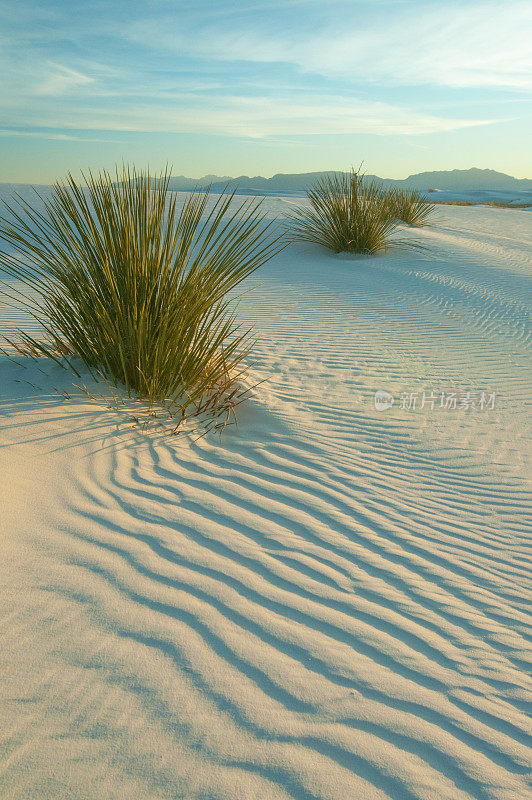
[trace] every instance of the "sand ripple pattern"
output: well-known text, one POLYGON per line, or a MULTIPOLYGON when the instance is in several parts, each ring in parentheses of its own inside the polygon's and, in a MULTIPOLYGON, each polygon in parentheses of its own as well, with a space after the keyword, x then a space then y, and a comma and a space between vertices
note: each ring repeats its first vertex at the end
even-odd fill
MULTIPOLYGON (((272 374, 223 440, 142 436, 109 421, 107 413, 79 408, 74 417, 77 439, 72 445, 72 407, 52 399, 31 427, 3 402, 2 433, 19 425, 17 461, 50 428, 63 431, 39 467, 47 464, 56 499, 28 512, 28 543, 13 559, 13 585, 7 586, 2 626, 7 650, 26 654, 23 680, 15 658, 4 657, 6 723, 1 734, 0 788, 8 798, 177 798, 219 800, 523 800, 527 796, 532 738, 527 713, 530 709, 530 562, 524 409, 526 384, 525 249, 506 229, 520 213, 492 210, 459 208, 425 237, 432 249, 365 261, 312 257, 296 247, 273 263, 239 311, 260 332, 256 375, 272 374), (499 401, 492 411, 374 410, 373 393, 378 388, 412 392, 431 388, 497 391, 499 401), (480 231, 505 229, 494 245, 480 231)), ((40 395, 18 383, 18 401, 26 412, 40 395)))

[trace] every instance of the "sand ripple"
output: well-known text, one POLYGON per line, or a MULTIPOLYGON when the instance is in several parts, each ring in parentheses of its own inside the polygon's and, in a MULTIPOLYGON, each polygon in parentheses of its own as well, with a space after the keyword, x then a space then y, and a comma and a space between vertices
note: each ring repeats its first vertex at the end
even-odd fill
POLYGON ((5 798, 188 798, 226 800, 522 800, 526 796, 531 740, 529 722, 530 562, 526 475, 526 346, 530 338, 524 291, 530 247, 520 211, 460 208, 448 210, 436 228, 422 234, 430 250, 397 252, 374 260, 350 261, 292 248, 265 269, 254 293, 244 298, 239 313, 260 332, 255 374, 272 374, 223 439, 145 435, 79 398, 62 402, 53 391, 66 378, 51 364, 42 375, 2 361, 1 451, 5 460, 2 685, 0 787, 5 798), (375 412, 372 393, 379 388, 400 392, 488 390, 498 393, 494 410, 401 410, 398 401, 386 412, 375 412))

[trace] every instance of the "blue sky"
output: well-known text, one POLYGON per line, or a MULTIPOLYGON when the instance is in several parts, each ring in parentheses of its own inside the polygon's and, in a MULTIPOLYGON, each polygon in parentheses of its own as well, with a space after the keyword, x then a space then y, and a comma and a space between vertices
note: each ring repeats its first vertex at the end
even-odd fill
POLYGON ((0 0, 0 181, 49 182, 71 169, 111 167, 122 159, 157 168, 169 161, 175 174, 198 176, 208 173, 230 175, 341 169, 364 161, 366 171, 397 178, 425 169, 488 167, 532 179, 532 3, 440 0, 320 0, 241 0, 156 0, 38 1, 0 0))

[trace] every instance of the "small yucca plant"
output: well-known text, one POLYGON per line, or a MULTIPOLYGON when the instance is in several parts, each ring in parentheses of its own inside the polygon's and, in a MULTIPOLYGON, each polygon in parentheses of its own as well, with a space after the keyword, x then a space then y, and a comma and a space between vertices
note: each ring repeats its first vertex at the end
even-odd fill
POLYGON ((419 227, 429 224, 430 218, 435 210, 435 205, 429 201, 419 192, 414 190, 393 189, 388 192, 388 204, 389 212, 392 218, 409 225, 419 227))
POLYGON ((232 396, 234 382, 250 347, 249 332, 239 329, 229 295, 233 289, 283 247, 275 224, 267 221, 255 199, 231 207, 234 193, 223 194, 209 204, 209 191, 193 191, 178 209, 177 194, 169 191, 170 174, 166 170, 156 179, 126 167, 112 177, 108 172, 83 176, 83 187, 70 174, 64 183, 54 184, 51 199, 41 199, 45 208, 40 212, 20 198, 8 207, 9 215, 1 219, 0 236, 11 250, 0 255, 0 269, 31 291, 31 299, 22 291, 16 295, 45 330, 41 340, 22 333, 20 341, 28 351, 61 361, 66 357, 75 372, 77 358, 93 372, 151 403, 177 404, 185 417, 189 408, 213 408, 212 398, 232 396))
POLYGON ((293 239, 319 244, 337 253, 344 252, 364 254, 374 254, 388 247, 390 237, 397 225, 395 219, 390 216, 387 203, 387 193, 376 184, 365 180, 358 172, 352 169, 349 173, 343 173, 319 180, 316 185, 306 192, 311 208, 301 207, 291 215, 293 239))

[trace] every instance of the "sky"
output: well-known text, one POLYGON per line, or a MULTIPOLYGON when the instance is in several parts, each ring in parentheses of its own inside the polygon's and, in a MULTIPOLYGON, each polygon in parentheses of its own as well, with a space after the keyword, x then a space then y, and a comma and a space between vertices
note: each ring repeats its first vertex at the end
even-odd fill
POLYGON ((0 182, 49 183, 72 170, 109 168, 123 161, 157 170, 170 163, 174 175, 266 175, 348 168, 363 162, 365 171, 397 179, 423 170, 489 168, 532 179, 532 1, 452 0, 219 0, 0 0, 0 182))

